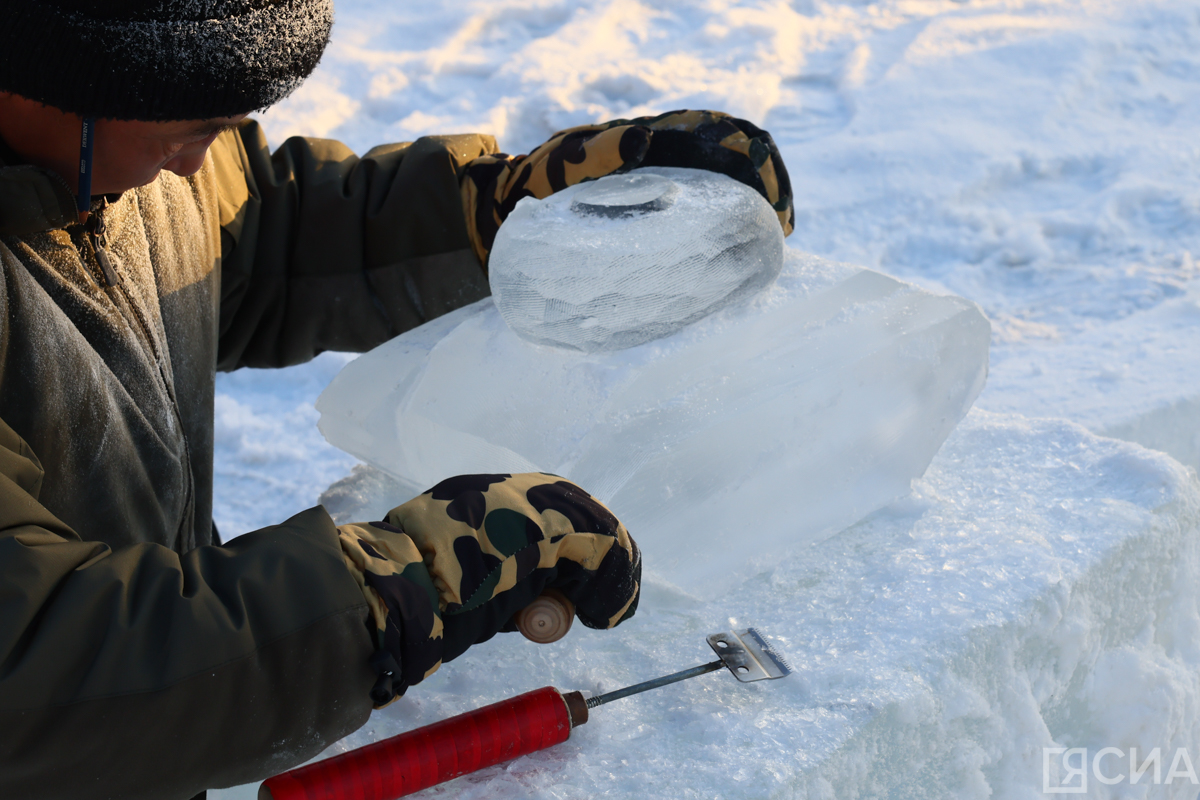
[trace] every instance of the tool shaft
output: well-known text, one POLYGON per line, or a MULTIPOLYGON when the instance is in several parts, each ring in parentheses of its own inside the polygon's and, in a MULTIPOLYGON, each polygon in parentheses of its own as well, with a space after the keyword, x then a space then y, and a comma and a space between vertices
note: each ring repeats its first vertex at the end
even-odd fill
MULTIPOLYGON (((570 710, 570 702, 582 702, 576 692, 574 701, 547 687, 278 775, 265 781, 259 792, 259 800, 393 800, 424 788, 567 740, 572 727, 586 721, 587 715, 570 710)), ((587 710, 606 703, 721 669, 725 664, 720 660, 587 699, 587 710)))
POLYGON ((675 673, 653 680, 633 685, 619 690, 588 698, 586 704, 589 709, 620 699, 677 682, 718 670, 724 666, 724 661, 718 660, 717 661, 675 673))

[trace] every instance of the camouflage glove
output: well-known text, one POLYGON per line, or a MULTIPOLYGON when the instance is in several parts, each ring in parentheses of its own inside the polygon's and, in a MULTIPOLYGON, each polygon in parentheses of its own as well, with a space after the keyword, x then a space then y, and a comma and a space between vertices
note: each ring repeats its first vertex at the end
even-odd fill
POLYGON ((386 704, 450 660, 502 630, 513 630, 511 618, 548 588, 558 589, 576 605, 577 616, 586 627, 611 628, 634 614, 639 598, 641 567, 640 551, 622 524, 604 506, 574 484, 551 475, 532 473, 515 475, 473 475, 451 478, 390 512, 383 523, 344 525, 338 529, 343 552, 370 605, 377 650, 372 662, 380 676, 371 694, 377 708, 386 704))
POLYGON ((569 186, 645 166, 689 167, 721 172, 757 190, 774 207, 786 237, 793 230, 794 218, 790 181, 778 149, 769 134, 746 121, 719 112, 683 110, 660 115, 579 127, 563 130, 528 155, 515 157, 500 153, 481 157, 468 163, 461 182, 464 207, 472 248, 485 266, 498 229, 521 198, 530 197, 542 199, 569 186))

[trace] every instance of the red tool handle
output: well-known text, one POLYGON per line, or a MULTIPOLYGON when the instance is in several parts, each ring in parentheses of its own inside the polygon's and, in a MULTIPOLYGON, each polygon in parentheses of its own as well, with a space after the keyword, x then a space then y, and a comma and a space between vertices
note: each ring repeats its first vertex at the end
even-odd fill
MULTIPOLYGON (((272 777, 262 784, 258 800, 392 800, 462 775, 560 743, 568 738, 573 723, 566 698, 552 687, 545 687, 272 777)), ((586 707, 576 714, 576 725, 586 721, 586 707)))

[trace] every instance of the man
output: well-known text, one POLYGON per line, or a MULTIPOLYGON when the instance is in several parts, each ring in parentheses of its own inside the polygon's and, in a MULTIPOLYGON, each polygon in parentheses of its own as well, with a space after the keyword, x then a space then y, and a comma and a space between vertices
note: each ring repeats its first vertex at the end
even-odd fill
POLYGON ((285 97, 316 65, 332 28, 331 0, 0 0, 0 393, 0 797, 190 798, 206 789, 260 779, 310 758, 464 649, 510 627, 513 614, 550 586, 572 598, 585 625, 609 628, 634 614, 641 556, 622 524, 584 491, 552 475, 454 477, 391 512, 384 522, 336 527, 320 507, 220 546, 211 523, 213 370, 297 364, 326 349, 365 350, 408 328, 487 294, 485 259, 496 229, 521 196, 543 197, 572 183, 649 163, 719 169, 760 189, 790 230, 790 191, 774 144, 754 126, 717 114, 689 112, 565 131, 526 157, 505 157, 487 135, 447 136, 376 148, 360 160, 336 142, 292 139, 271 156, 259 127, 244 117, 285 97))

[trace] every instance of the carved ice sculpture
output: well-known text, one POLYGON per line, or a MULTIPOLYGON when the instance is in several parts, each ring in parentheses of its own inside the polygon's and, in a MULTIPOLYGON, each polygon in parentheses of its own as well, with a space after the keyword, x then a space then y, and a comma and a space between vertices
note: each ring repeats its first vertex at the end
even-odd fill
MULTIPOLYGON (((321 428, 330 442, 420 489, 459 473, 542 470, 573 479, 611 506, 642 544, 649 569, 696 590, 783 546, 820 540, 906 493, 977 396, 986 378, 990 326, 977 307, 963 298, 936 295, 875 272, 787 251, 775 284, 751 292, 740 290, 774 271, 766 255, 729 262, 724 301, 715 293, 693 308, 720 308, 688 324, 696 310, 643 312, 650 326, 670 317, 674 332, 641 342, 650 331, 626 310, 605 311, 579 296, 600 297, 594 288, 562 296, 583 311, 552 335, 577 349, 532 344, 516 333, 489 298, 407 332, 348 365, 318 400, 321 428), (620 336, 641 344, 611 350, 620 336), (605 331, 589 343, 588 331, 605 331)), ((569 284, 597 287, 620 279, 623 299, 653 295, 637 279, 662 280, 658 249, 641 268, 573 255, 560 263, 563 281, 543 280, 543 298, 569 284)), ((538 248, 558 243, 567 255, 617 245, 589 237, 601 226, 584 218, 577 236, 565 222, 538 248)), ((698 214, 677 217, 658 239, 704 240, 698 214)), ((604 225, 630 258, 623 227, 645 223, 644 216, 604 218, 604 225)), ((537 337, 537 313, 521 311, 525 336, 537 337)), ((537 200, 521 202, 529 219, 539 219, 537 200)), ((775 245, 757 243, 744 252, 766 253, 775 245)), ((537 238, 509 230, 513 242, 537 238)), ((498 287, 499 305, 513 299, 498 287)))

